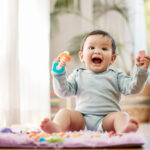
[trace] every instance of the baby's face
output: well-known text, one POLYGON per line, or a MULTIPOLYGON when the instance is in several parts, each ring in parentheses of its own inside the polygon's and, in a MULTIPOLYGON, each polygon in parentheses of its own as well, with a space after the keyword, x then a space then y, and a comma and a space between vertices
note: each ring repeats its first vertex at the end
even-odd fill
POLYGON ((108 36, 104 36, 99 34, 95 35, 92 35, 87 38, 84 44, 83 51, 79 53, 80 59, 85 65, 85 67, 89 70, 93 71, 94 72, 102 72, 106 70, 109 66, 109 65, 113 63, 116 58, 116 55, 113 54, 112 46, 112 42, 110 38, 108 36))

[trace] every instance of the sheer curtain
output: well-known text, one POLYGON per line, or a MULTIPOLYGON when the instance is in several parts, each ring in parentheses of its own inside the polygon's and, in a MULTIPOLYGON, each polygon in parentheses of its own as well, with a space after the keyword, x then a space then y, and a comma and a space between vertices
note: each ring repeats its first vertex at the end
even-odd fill
POLYGON ((38 126, 42 118, 49 117, 50 113, 50 107, 49 100, 50 102, 49 81, 49 31, 50 27, 49 16, 49 0, 0 0, 0 127, 4 126, 8 126, 16 124, 30 124, 38 126))
POLYGON ((146 38, 146 31, 145 26, 146 28, 145 22, 144 5, 144 1, 142 0, 137 0, 133 1, 127 0, 129 16, 129 21, 131 29, 133 36, 134 48, 135 58, 137 57, 139 50, 143 50, 147 51, 146 38))

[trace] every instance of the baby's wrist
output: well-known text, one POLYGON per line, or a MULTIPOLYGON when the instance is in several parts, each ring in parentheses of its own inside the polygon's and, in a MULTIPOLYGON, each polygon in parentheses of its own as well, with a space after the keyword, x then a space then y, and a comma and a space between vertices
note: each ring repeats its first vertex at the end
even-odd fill
POLYGON ((144 74, 148 72, 148 69, 142 66, 136 65, 136 68, 137 72, 141 73, 139 74, 144 74))

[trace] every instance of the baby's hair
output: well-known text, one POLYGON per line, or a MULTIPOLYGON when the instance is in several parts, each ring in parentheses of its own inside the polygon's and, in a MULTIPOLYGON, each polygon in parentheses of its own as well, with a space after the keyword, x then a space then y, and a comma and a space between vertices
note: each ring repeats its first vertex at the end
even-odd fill
POLYGON ((111 40, 112 44, 113 54, 116 54, 116 45, 115 41, 112 36, 108 33, 104 31, 100 30, 95 30, 91 32, 86 35, 83 39, 80 46, 80 51, 83 51, 84 44, 87 38, 92 35, 99 35, 108 36, 111 40))

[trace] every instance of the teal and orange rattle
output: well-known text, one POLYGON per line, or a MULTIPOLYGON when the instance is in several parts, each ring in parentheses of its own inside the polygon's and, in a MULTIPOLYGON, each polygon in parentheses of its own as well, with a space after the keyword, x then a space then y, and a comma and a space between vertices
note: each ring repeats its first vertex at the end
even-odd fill
POLYGON ((53 69, 52 67, 53 72, 58 73, 56 74, 60 74, 65 71, 64 63, 65 65, 65 63, 70 61, 71 60, 71 56, 70 56, 68 51, 65 51, 59 55, 60 61, 61 62, 55 62, 53 65, 53 69))

